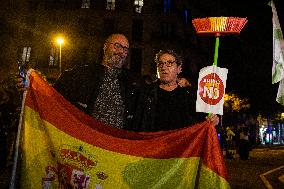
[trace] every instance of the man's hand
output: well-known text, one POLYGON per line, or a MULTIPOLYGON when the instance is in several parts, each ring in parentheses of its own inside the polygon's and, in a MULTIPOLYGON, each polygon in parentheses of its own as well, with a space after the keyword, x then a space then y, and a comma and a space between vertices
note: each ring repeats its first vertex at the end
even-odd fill
POLYGON ((215 114, 209 114, 206 118, 206 120, 215 126, 219 124, 219 117, 215 114))
POLYGON ((191 85, 187 79, 185 78, 179 78, 178 77, 177 82, 180 87, 190 87, 191 85))
POLYGON ((15 85, 18 91, 25 91, 26 89, 24 82, 24 80, 21 76, 17 75, 15 79, 15 85))

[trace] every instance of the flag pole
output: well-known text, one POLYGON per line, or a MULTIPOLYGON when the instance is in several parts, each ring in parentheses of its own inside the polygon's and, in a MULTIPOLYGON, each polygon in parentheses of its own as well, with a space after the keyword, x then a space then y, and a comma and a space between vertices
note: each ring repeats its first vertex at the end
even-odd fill
MULTIPOLYGON (((15 151, 14 155, 12 171, 11 176, 9 189, 16 189, 16 186, 17 188, 15 181, 16 183, 17 169, 18 161, 19 157, 20 147, 21 134, 23 122, 24 105, 25 103, 26 97, 28 90, 25 90, 23 94, 22 104, 20 116, 17 133, 15 147, 15 151)), ((32 69, 31 69, 27 72, 26 77, 26 87, 28 88, 30 82, 29 80, 29 76, 32 71, 32 69)))
POLYGON ((16 176, 17 170, 18 160, 20 145, 20 141, 22 126, 22 121, 24 105, 25 97, 26 96, 25 93, 27 92, 24 92, 23 97, 21 110, 19 122, 17 132, 15 147, 15 151, 13 161, 12 173, 11 176, 9 189, 15 189, 16 187, 16 183, 15 185, 16 180, 16 176))

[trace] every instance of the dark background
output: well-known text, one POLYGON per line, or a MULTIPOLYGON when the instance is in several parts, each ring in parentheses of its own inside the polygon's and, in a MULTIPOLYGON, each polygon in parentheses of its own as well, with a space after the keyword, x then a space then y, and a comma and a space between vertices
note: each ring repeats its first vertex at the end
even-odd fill
MULTIPOLYGON (((18 1, 14 0, 10 1, 1 1, 0 14, 0 79, 4 78, 11 70, 16 73, 17 69, 16 61, 24 46, 32 46, 32 51, 29 63, 31 67, 40 70, 44 75, 53 74, 54 81, 57 76, 55 71, 58 67, 48 67, 48 61, 51 47, 55 46, 52 40, 54 32, 61 31, 67 38, 62 53, 63 68, 69 68, 77 64, 93 63, 96 59, 94 55, 101 51, 105 39, 108 34, 115 32, 124 32, 130 40, 131 46, 128 61, 131 71, 144 74, 155 73, 153 58, 160 48, 179 48, 184 60, 184 67, 185 76, 189 76, 193 81, 197 80, 199 69, 212 64, 213 60, 215 41, 215 37, 205 37, 197 36, 191 24, 191 19, 214 16, 223 16, 246 17, 248 22, 239 35, 220 36, 220 42, 218 66, 229 69, 226 92, 233 92, 244 98, 248 98, 251 105, 250 113, 271 115, 278 112, 284 112, 284 108, 275 101, 279 84, 272 85, 271 77, 273 44, 272 37, 272 10, 268 4, 269 0, 167 0, 175 5, 176 12, 163 12, 163 0, 144 0, 143 14, 135 14, 132 10, 133 0, 127 0, 117 1, 116 11, 106 11, 105 6, 106 1, 100 0, 90 0, 93 4, 90 9, 80 9, 81 0, 30 0, 18 1), (188 20, 185 24, 183 10, 188 8, 188 20)), ((283 0, 274 0, 282 28, 284 28, 284 9, 283 0)))

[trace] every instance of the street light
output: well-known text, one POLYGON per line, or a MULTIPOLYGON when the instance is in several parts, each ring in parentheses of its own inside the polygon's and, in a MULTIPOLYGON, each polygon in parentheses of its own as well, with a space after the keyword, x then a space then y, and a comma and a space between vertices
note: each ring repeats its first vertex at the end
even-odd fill
POLYGON ((60 75, 62 73, 61 58, 61 47, 64 42, 64 39, 60 37, 58 39, 57 37, 57 42, 59 45, 59 69, 60 75))

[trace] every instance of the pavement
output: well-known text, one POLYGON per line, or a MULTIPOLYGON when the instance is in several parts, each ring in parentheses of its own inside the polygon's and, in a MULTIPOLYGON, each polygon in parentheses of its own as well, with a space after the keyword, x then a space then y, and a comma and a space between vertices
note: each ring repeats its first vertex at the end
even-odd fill
POLYGON ((230 183, 232 189, 264 189, 268 188, 273 189, 284 189, 284 146, 260 146, 250 151, 250 156, 248 160, 242 160, 237 156, 233 159, 229 160, 225 159, 226 166, 228 171, 231 178, 230 183))

